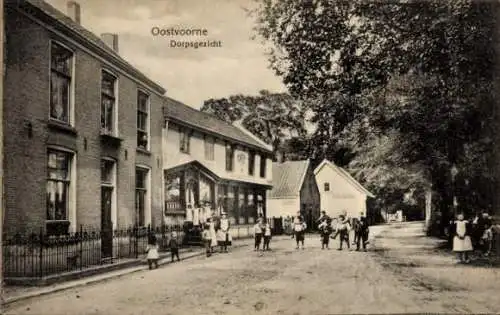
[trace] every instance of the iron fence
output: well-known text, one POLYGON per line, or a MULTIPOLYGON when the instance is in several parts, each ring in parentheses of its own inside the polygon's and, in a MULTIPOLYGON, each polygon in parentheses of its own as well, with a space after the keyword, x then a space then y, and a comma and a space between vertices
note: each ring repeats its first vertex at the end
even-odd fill
MULTIPOLYGON (((180 248, 185 247, 202 246, 203 242, 200 228, 190 225, 171 225, 173 226, 149 227, 133 227, 111 231, 105 231, 89 227, 80 226, 77 232, 57 236, 45 234, 43 228, 35 233, 16 234, 12 236, 4 235, 3 240, 3 273, 5 278, 41 278, 53 275, 99 267, 106 264, 135 260, 145 258, 149 235, 155 235, 160 249, 160 253, 169 251, 169 243, 174 231, 180 248)), ((230 230, 233 240, 253 237, 253 224, 232 226, 230 230)), ((273 235, 278 235, 282 233, 282 218, 272 218, 270 222, 273 230, 273 235)))
POLYGON ((11 237, 3 236, 3 273, 5 278, 40 278, 56 274, 86 269, 109 263, 140 258, 145 254, 145 249, 148 243, 148 237, 152 235, 156 236, 160 251, 169 251, 168 245, 174 231, 178 233, 176 237, 180 246, 191 246, 201 244, 201 240, 186 232, 182 227, 178 226, 164 226, 156 228, 147 227, 139 228, 132 228, 110 231, 104 231, 81 226, 77 232, 57 236, 44 234, 43 228, 38 233, 18 234, 11 237))

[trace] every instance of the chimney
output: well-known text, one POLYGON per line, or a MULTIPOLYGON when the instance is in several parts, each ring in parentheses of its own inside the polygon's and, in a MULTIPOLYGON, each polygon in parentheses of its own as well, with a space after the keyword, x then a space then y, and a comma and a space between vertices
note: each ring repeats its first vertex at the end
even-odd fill
POLYGON ((112 49, 117 53, 118 53, 118 36, 117 34, 109 33, 105 33, 101 34, 101 36, 102 41, 104 41, 106 45, 112 49))
POLYGON ((80 24, 80 4, 75 1, 68 1, 67 4, 67 15, 74 21, 79 24, 80 24))

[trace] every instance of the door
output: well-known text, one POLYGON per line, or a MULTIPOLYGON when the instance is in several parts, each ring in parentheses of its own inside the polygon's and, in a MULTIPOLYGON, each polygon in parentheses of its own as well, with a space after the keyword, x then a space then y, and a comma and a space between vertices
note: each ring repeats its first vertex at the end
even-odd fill
POLYGON ((112 196, 113 192, 113 187, 102 186, 101 189, 101 250, 102 258, 111 258, 113 254, 113 229, 111 217, 112 196))

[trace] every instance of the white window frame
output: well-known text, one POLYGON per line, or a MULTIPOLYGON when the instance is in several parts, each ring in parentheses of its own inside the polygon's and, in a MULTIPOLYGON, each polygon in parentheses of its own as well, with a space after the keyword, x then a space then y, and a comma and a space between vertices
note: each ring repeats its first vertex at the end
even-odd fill
POLYGON ((76 66, 76 54, 75 50, 57 40, 50 39, 49 42, 49 98, 49 103, 48 117, 49 121, 53 121, 62 124, 68 125, 75 128, 75 82, 76 72, 75 74, 76 66), (71 75, 70 84, 68 118, 68 122, 62 121, 51 117, 51 112, 52 92, 50 88, 52 77, 52 48, 54 44, 58 45, 66 49, 72 53, 71 64, 71 75))
MULTIPOLYGON (((146 180, 145 208, 144 211, 144 226, 147 227, 152 221, 151 197, 152 192, 151 189, 152 187, 151 182, 152 178, 151 177, 151 172, 152 170, 150 166, 140 164, 136 164, 135 167, 135 172, 136 172, 138 168, 144 171, 147 171, 146 180)), ((136 192, 137 188, 135 182, 137 181, 134 181, 134 196, 136 196, 136 192)), ((137 208, 136 210, 134 206, 134 219, 136 214, 137 208)), ((135 173, 134 174, 134 179, 135 177, 135 173)))
MULTIPOLYGON (((151 93, 143 89, 139 88, 137 89, 136 100, 136 124, 137 122, 137 118, 139 110, 138 96, 140 92, 148 96, 146 107, 147 105, 147 113, 146 126, 147 124, 145 131, 147 134, 147 144, 146 148, 140 146, 136 142, 137 148, 148 151, 152 150, 151 149, 151 97, 151 93)), ((137 124, 136 129, 136 134, 140 131, 137 124)), ((136 137, 137 139, 137 134, 136 137)))
MULTIPOLYGON (((69 173, 70 175, 68 191, 69 190, 67 215, 67 219, 70 223, 69 228, 69 232, 76 232, 77 230, 77 190, 77 155, 75 151, 59 146, 51 145, 46 147, 46 159, 45 168, 48 173, 48 154, 50 150, 62 152, 72 154, 69 163, 69 173)), ((55 222, 58 220, 48 220, 46 217, 45 222, 55 222)), ((49 178, 47 173, 46 184, 49 178)))
MULTIPOLYGON (((113 130, 111 131, 112 135, 118 137, 119 135, 118 121, 119 99, 119 75, 118 75, 112 71, 102 67, 100 75, 100 97, 99 95, 100 103, 99 105, 102 109, 102 88, 103 72, 105 72, 109 75, 113 76, 115 78, 114 85, 114 90, 115 94, 114 97, 113 118, 113 130)), ((101 127, 101 133, 107 133, 109 132, 101 127)), ((101 115, 102 117, 102 110, 101 115)))
POLYGON ((215 137, 207 135, 204 138, 204 156, 205 160, 210 161, 214 161, 215 159, 215 144, 216 140, 215 137), (209 151, 211 154, 211 156, 210 156, 206 153, 209 151))
POLYGON ((324 182, 323 187, 324 192, 329 192, 331 189, 330 183, 328 182, 324 182))
POLYGON ((179 137, 180 135, 179 144, 179 148, 180 152, 186 154, 190 154, 191 150, 191 143, 192 131, 186 128, 180 128, 179 131, 179 137))
POLYGON ((268 174, 268 165, 267 158, 265 155, 261 154, 260 156, 259 171, 259 177, 262 178, 267 178, 268 174), (264 173, 263 175, 262 173, 262 169, 264 173))
POLYGON ((228 142, 226 142, 225 145, 225 153, 224 151, 225 157, 225 171, 229 173, 235 172, 236 162, 235 164, 236 152, 236 145, 232 143, 228 142), (231 153, 230 160, 228 160, 228 151, 229 147, 231 149, 231 153), (228 167, 230 164, 230 168, 228 168, 228 167))
POLYGON ((111 185, 104 184, 101 179, 101 186, 113 187, 112 198, 111 213, 111 217, 113 230, 116 230, 118 225, 117 224, 118 217, 117 196, 117 160, 113 158, 107 157, 102 157, 101 160, 105 160, 108 161, 113 162, 113 165, 111 173, 112 180, 111 185))

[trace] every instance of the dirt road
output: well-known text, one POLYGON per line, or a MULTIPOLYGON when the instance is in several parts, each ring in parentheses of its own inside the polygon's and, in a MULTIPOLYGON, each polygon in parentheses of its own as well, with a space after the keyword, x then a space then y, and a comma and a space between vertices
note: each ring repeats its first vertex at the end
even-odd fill
MULTIPOLYGON (((375 246, 386 246, 383 251, 373 248, 368 252, 321 250, 318 237, 310 236, 306 241, 306 250, 295 250, 293 241, 289 239, 272 240, 272 252, 256 253, 245 247, 228 254, 219 254, 210 258, 201 257, 155 270, 136 273, 104 283, 57 293, 13 306, 5 314, 234 314, 316 314, 436 312, 457 313, 471 312, 497 313, 500 309, 494 295, 488 300, 483 293, 475 295, 476 286, 471 287, 461 284, 431 287, 428 283, 440 283, 441 279, 433 279, 415 272, 403 272, 395 257, 388 255, 391 251, 382 238, 374 240, 375 246)), ((486 271, 488 277, 497 277, 497 271, 490 269, 486 271)), ((401 230, 388 226, 389 232, 401 230)))

